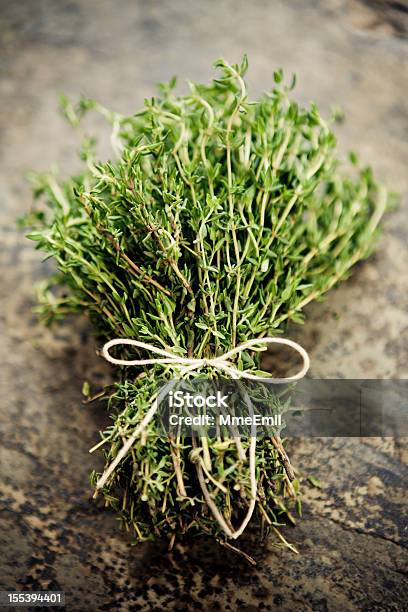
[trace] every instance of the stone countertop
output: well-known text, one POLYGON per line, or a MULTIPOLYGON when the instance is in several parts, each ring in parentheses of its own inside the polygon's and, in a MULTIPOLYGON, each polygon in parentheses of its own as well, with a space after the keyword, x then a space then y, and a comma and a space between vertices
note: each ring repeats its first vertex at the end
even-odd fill
MULTIPOLYGON (((342 151, 355 148, 389 185, 404 195, 399 209, 388 217, 378 251, 322 303, 310 306, 305 326, 293 329, 291 335, 310 350, 313 376, 356 378, 408 378, 408 213, 406 164, 408 145, 406 3, 327 0, 188 3, 181 0, 146 4, 132 1, 36 0, 3 4, 0 31, 1 58, 0 99, 1 340, 0 475, 0 585, 2 589, 66 590, 68 610, 155 609, 405 610, 408 597, 407 448, 405 439, 379 439, 291 440, 290 447, 293 463, 304 473, 316 475, 324 484, 323 489, 305 488, 303 519, 284 533, 300 549, 300 556, 275 547, 273 538, 261 543, 254 532, 245 537, 241 546, 257 558, 256 568, 204 538, 177 545, 170 554, 160 543, 132 546, 125 533, 119 531, 115 517, 92 500, 87 474, 100 466, 100 458, 88 454, 107 418, 101 405, 83 405, 80 391, 84 378, 97 390, 109 376, 109 368, 97 357, 86 321, 69 321, 54 330, 44 329, 33 315, 33 284, 47 273, 40 256, 16 228, 14 218, 28 208, 31 196, 23 175, 30 169, 43 170, 56 163, 67 172, 75 169, 75 137, 56 112, 57 93, 87 94, 120 111, 131 112, 153 93, 153 84, 176 74, 198 80, 211 77, 211 62, 220 54, 235 62, 247 51, 250 61, 249 81, 254 95, 271 84, 273 70, 281 66, 287 74, 298 73, 298 100, 314 100, 328 113, 333 104, 343 107, 347 120, 336 129, 342 151)), ((266 363, 273 368, 273 354, 266 363)))

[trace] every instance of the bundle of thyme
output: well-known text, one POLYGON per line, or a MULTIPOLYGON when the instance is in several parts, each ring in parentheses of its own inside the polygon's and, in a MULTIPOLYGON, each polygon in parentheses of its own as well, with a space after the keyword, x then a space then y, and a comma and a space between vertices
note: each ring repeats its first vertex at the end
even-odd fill
MULTIPOLYGON (((217 61, 220 76, 207 85, 189 83, 189 95, 175 95, 175 80, 160 86, 160 96, 146 101, 143 111, 124 117, 84 98, 75 106, 63 100, 65 115, 77 128, 88 109, 98 110, 111 122, 114 159, 103 163, 95 159, 94 140, 85 137, 82 149, 83 173, 64 181, 51 174, 34 176, 37 202, 28 218, 37 247, 55 259, 59 270, 43 286, 40 311, 48 323, 71 313, 87 312, 101 341, 114 337, 135 338, 184 356, 209 358, 221 354, 251 338, 282 333, 288 321, 303 322, 302 308, 348 276, 351 267, 370 253, 387 201, 386 191, 375 182, 370 168, 360 169, 355 154, 350 155, 352 171, 345 175, 336 155, 336 139, 314 104, 305 109, 289 98, 294 85, 284 85, 282 71, 274 73, 275 88, 255 102, 248 99, 244 76, 248 64, 245 57, 240 66, 217 61)), ((208 533, 225 540, 214 507, 229 526, 238 525, 249 505, 248 440, 164 438, 153 419, 101 488, 107 505, 117 510, 124 524, 140 541, 168 535, 171 542, 185 532, 208 533)), ((158 381, 176 376, 170 365, 158 365, 118 369, 118 382, 106 390, 112 423, 100 436, 106 463, 110 464, 147 412, 158 381)), ((261 438, 256 447, 257 500, 255 513, 263 525, 290 547, 278 528, 286 518, 293 521, 292 501, 300 513, 299 485, 279 437, 261 438)), ((261 352, 248 351, 236 357, 236 368, 257 371, 261 352)), ((124 347, 119 356, 135 358, 134 351, 124 347)), ((92 474, 94 485, 100 475, 92 474)))

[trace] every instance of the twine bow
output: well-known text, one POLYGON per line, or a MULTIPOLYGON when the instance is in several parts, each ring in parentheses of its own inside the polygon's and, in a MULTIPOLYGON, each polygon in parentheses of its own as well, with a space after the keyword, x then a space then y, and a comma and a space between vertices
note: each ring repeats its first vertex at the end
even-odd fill
POLYGON ((302 346, 290 339, 271 337, 248 340, 220 356, 211 358, 195 358, 183 357, 171 352, 137 340, 116 338, 109 341, 105 344, 102 350, 103 357, 112 364, 129 366, 138 365, 166 364, 180 370, 181 376, 188 372, 209 366, 227 373, 233 378, 243 378, 253 380, 271 380, 275 383, 285 383, 303 378, 309 369, 310 361, 308 354, 302 346), (303 368, 293 376, 284 378, 264 378, 248 371, 239 370, 231 363, 230 358, 249 349, 262 344, 266 345, 275 343, 286 345, 295 349, 301 356, 303 360, 303 368), (118 359, 111 356, 109 352, 112 347, 118 345, 129 345, 144 349, 151 353, 163 356, 163 358, 153 358, 129 360, 118 359))
MULTIPOLYGON (((125 366, 162 364, 171 366, 181 377, 188 373, 201 368, 210 367, 225 373, 235 380, 241 378, 263 382, 285 383, 303 378, 310 367, 310 359, 306 350, 299 344, 289 339, 272 337, 267 337, 258 339, 252 339, 245 342, 219 356, 211 358, 197 358, 183 357, 173 352, 158 348, 151 344, 132 339, 115 338, 109 341, 103 346, 102 353, 103 357, 112 364, 125 366), (250 371, 240 370, 233 365, 231 358, 249 349, 255 350, 256 346, 278 344, 286 345, 296 350, 303 359, 303 366, 296 374, 289 377, 281 378, 263 377, 250 371), (113 358, 109 352, 112 347, 120 345, 130 345, 160 356, 151 358, 128 360, 113 358)), ((251 499, 247 514, 238 530, 232 531, 212 499, 207 488, 202 471, 198 464, 197 468, 199 481, 206 501, 216 519, 228 537, 235 538, 242 534, 252 515, 256 502, 257 484, 255 472, 255 464, 256 436, 251 436, 249 464, 251 485, 251 499)), ((133 433, 128 439, 112 462, 97 481, 96 488, 101 489, 115 469, 128 452, 158 410, 160 399, 170 390, 167 384, 158 395, 152 397, 152 405, 133 433)))

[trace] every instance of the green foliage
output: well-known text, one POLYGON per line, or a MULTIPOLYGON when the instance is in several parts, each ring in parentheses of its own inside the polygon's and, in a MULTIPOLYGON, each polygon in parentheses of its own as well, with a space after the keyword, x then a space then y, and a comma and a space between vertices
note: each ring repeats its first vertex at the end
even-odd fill
MULTIPOLYGON (((114 158, 103 163, 95 159, 93 139, 83 139, 83 173, 64 182, 51 175, 36 176, 34 192, 39 200, 27 221, 38 247, 56 260, 59 272, 42 288, 42 313, 48 323, 70 312, 88 312, 100 338, 131 337, 189 356, 211 358, 250 338, 281 333, 289 321, 303 322, 302 308, 348 276, 351 266, 370 253, 387 200, 386 191, 375 182, 370 168, 359 169, 354 153, 349 175, 345 174, 336 156, 336 139, 314 104, 306 110, 288 97, 296 81, 285 87, 282 71, 274 72, 275 88, 255 102, 248 99, 243 77, 248 65, 245 57, 240 66, 218 60, 219 77, 209 85, 190 83, 188 96, 174 94, 175 80, 160 86, 160 97, 146 100, 143 111, 125 117, 109 111, 92 101, 82 99, 76 107, 62 99, 64 113, 76 128, 90 108, 102 113, 111 123, 114 158)), ((227 521, 237 525, 248 505, 250 487, 247 461, 239 458, 234 440, 188 441, 161 438, 153 421, 103 488, 104 497, 139 540, 194 531, 222 535, 210 512, 197 479, 197 463, 204 469, 209 491, 227 521)), ((108 465, 145 414, 158 377, 165 380, 175 375, 170 366, 159 366, 121 369, 119 382, 110 390, 109 407, 114 422, 102 435, 108 465)), ((258 486, 257 515, 268 528, 275 529, 285 516, 294 519, 287 508, 291 498, 300 509, 298 482, 289 483, 279 442, 267 439, 258 442, 256 456, 258 486)), ((239 369, 259 368, 259 353, 247 353, 236 362, 239 369)), ((130 349, 123 348, 121 357, 130 357, 130 349)), ((242 439, 245 452, 250 442, 242 439)))

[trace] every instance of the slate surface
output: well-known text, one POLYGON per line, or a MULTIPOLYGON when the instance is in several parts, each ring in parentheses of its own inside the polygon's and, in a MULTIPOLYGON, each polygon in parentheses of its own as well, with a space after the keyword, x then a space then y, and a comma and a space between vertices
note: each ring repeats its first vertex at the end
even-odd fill
MULTIPOLYGON (((297 96, 302 102, 313 98, 327 112, 334 103, 344 108, 347 119, 337 130, 342 151, 353 146, 395 190, 405 194, 400 208, 387 219, 384 235, 376 255, 358 268, 352 278, 331 294, 325 302, 309 307, 307 325, 290 333, 310 351, 314 377, 408 377, 408 214, 406 161, 408 149, 407 62, 407 3, 380 1, 233 2, 224 0, 190 3, 179 0, 151 3, 97 0, 35 0, 12 3, 2 0, 0 8, 0 140, 1 294, 0 529, 0 586, 4 589, 65 589, 69 610, 187 609, 376 610, 407 610, 407 510, 406 495, 408 453, 405 439, 382 439, 290 441, 293 461, 301 471, 314 474, 324 482, 323 488, 305 490, 305 516, 295 528, 288 527, 285 533, 301 550, 300 556, 275 548, 272 539, 260 544, 255 534, 249 534, 241 545, 258 558, 256 569, 204 539, 177 546, 169 555, 161 544, 132 547, 125 534, 118 531, 115 518, 89 499, 88 473, 99 461, 87 452, 107 418, 100 406, 82 406, 80 390, 85 377, 98 389, 109 373, 97 355, 85 321, 69 322, 53 331, 43 329, 33 314, 33 283, 47 273, 40 256, 15 228, 14 218, 28 208, 31 197, 23 176, 30 169, 42 170, 57 162, 67 172, 74 168, 75 137, 56 112, 56 95, 62 91, 75 97, 81 92, 123 112, 131 112, 153 93, 153 84, 176 73, 194 79, 209 79, 211 62, 220 54, 236 62, 246 50, 250 59, 249 81, 254 94, 270 85, 272 71, 280 66, 299 75, 297 96)), ((277 356, 270 356, 266 365, 276 367, 277 356)))

